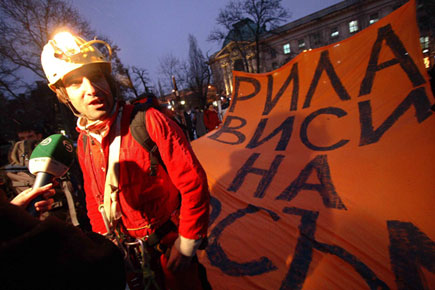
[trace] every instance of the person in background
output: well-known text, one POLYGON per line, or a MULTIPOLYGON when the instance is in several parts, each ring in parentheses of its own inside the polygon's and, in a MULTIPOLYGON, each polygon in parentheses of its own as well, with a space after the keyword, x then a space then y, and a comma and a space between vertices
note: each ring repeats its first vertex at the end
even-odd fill
POLYGON ((18 141, 12 143, 8 151, 7 158, 7 163, 13 164, 17 164, 19 163, 18 159, 29 158, 31 155, 25 156, 26 153, 24 149, 31 152, 36 145, 41 141, 42 141, 43 135, 42 131, 33 126, 25 125, 21 125, 17 130, 17 137, 18 141), (27 146, 23 146, 24 143, 27 146))
POLYGON ((208 107, 208 109, 204 111, 204 123, 208 131, 209 132, 216 129, 220 125, 221 121, 220 121, 217 113, 212 103, 208 107))
MULTIPOLYGON (((78 139, 77 152, 84 178, 88 215, 91 221, 93 231, 105 235, 119 246, 126 254, 128 280, 130 289, 144 289, 146 285, 152 285, 162 289, 202 289, 206 284, 200 273, 202 269, 196 257, 196 250, 205 245, 209 218, 209 193, 206 174, 194 153, 186 137, 178 125, 159 110, 151 107, 146 110, 143 121, 150 139, 154 142, 161 158, 161 163, 155 168, 151 167, 150 153, 146 150, 134 139, 130 125, 134 105, 126 104, 121 101, 116 89, 116 84, 111 74, 111 64, 93 44, 97 42, 105 44, 109 52, 111 47, 106 43, 98 40, 88 41, 66 32, 57 35, 45 45, 40 59, 51 89, 55 91, 59 100, 67 105, 78 118, 77 125, 80 135, 78 139)), ((108 274, 100 276, 103 281, 108 274)))
POLYGON ((229 103, 229 98, 225 96, 223 96, 222 99, 223 99, 221 103, 221 107, 222 111, 221 112, 221 119, 222 121, 229 107, 230 101, 229 103))
POLYGON ((195 128, 193 119, 194 115, 194 112, 190 109, 186 111, 184 111, 184 119, 185 119, 188 136, 189 141, 193 141, 195 138, 195 128))
POLYGON ((26 140, 32 140, 41 141, 43 137, 43 133, 35 127, 31 126, 23 126, 19 128, 17 132, 18 139, 21 141, 26 140))
POLYGON ((204 123, 204 113, 202 109, 201 111, 199 107, 196 107, 195 110, 195 114, 196 116, 195 121, 196 119, 196 124, 195 124, 197 136, 198 138, 206 134, 207 133, 207 129, 204 123))
POLYGON ((49 184, 43 187, 35 189, 30 188, 22 192, 9 202, 2 191, 0 194, 0 264, 0 273, 1 289, 12 289, 16 290, 35 289, 102 289, 125 290, 125 274, 122 254, 115 245, 103 237, 91 232, 86 234, 80 230, 54 217, 41 221, 27 213, 24 209, 36 196, 43 195, 43 200, 34 204, 38 212, 43 213, 51 208, 53 201, 52 197, 54 193, 53 185, 49 184))

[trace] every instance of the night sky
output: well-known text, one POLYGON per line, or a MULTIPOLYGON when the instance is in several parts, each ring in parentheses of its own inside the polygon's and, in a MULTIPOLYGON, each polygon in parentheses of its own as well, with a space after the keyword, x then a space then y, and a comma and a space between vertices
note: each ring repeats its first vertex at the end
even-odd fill
MULTIPOLYGON (((125 65, 138 67, 147 69, 151 77, 156 83, 159 63, 159 59, 166 55, 171 54, 181 59, 187 59, 188 51, 188 35, 191 34, 195 36, 204 55, 210 55, 219 50, 220 46, 214 42, 208 42, 207 37, 216 25, 216 18, 220 10, 229 2, 225 0, 108 0, 101 1, 93 0, 70 0, 71 3, 99 34, 105 35, 121 48, 119 56, 125 65)), ((288 22, 293 21, 339 2, 339 0, 285 0, 281 3, 293 14, 288 22)))

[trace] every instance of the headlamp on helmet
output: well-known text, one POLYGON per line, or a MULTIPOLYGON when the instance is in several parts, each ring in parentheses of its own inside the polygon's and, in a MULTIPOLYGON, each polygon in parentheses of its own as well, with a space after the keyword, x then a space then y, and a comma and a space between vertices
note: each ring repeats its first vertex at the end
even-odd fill
POLYGON ((60 57, 62 55, 68 56, 72 56, 77 54, 80 53, 80 48, 72 35, 68 32, 62 32, 57 34, 56 34, 53 39, 54 40, 50 40, 51 44, 54 48, 58 50, 57 53, 56 57, 60 57))
POLYGON ((53 90, 55 90, 55 84, 63 78, 67 74, 86 65, 95 64, 101 65, 110 72, 111 68, 110 59, 106 60, 105 56, 92 44, 101 43, 105 45, 109 53, 109 59, 111 56, 111 47, 104 41, 95 39, 90 41, 86 41, 83 39, 68 32, 61 32, 57 34, 45 45, 41 55, 41 60, 44 71, 49 82, 49 87, 53 90))

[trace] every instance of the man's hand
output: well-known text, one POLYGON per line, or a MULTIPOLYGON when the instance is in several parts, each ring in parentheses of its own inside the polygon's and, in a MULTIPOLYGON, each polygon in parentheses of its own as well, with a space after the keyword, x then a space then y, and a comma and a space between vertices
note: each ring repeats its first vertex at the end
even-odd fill
POLYGON ((33 189, 33 188, 26 189, 15 197, 10 203, 23 208, 26 208, 30 201, 37 197, 37 196, 42 195, 44 200, 35 203, 35 207, 38 212, 43 213, 51 209, 51 207, 54 201, 51 197, 55 194, 55 190, 53 188, 53 184, 51 183, 42 187, 33 189))
POLYGON ((171 247, 171 249, 169 258, 167 263, 167 267, 170 271, 174 273, 181 272, 187 269, 191 263, 192 257, 189 257, 184 255, 179 252, 175 245, 171 247))

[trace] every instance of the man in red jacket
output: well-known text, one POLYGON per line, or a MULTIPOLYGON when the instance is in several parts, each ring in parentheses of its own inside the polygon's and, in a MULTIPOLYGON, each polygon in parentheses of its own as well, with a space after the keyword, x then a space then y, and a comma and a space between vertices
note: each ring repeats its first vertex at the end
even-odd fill
POLYGON ((219 126, 221 122, 220 121, 217 113, 213 105, 211 104, 210 104, 207 110, 204 111, 204 122, 206 127, 208 131, 209 132, 215 129, 219 126))
MULTIPOLYGON (((116 87, 111 75, 111 64, 93 44, 97 42, 105 44, 110 53, 110 45, 100 40, 86 41, 67 32, 56 35, 44 48, 40 58, 51 89, 56 92, 59 99, 69 107, 78 118, 77 127, 80 133, 77 151, 84 178, 88 215, 92 225, 93 231, 110 236, 119 246, 131 254, 134 250, 141 253, 128 261, 133 272, 139 268, 145 275, 156 279, 143 279, 143 283, 157 283, 161 289, 202 289, 198 273, 199 264, 194 254, 206 238, 209 215, 209 194, 206 175, 179 126, 158 110, 151 108, 147 110, 143 121, 150 137, 157 147, 163 164, 158 164, 156 172, 151 172, 150 154, 133 138, 130 125, 134 106, 116 101, 116 87)), ((130 289, 138 289, 145 286, 132 278, 129 283, 130 289)))

